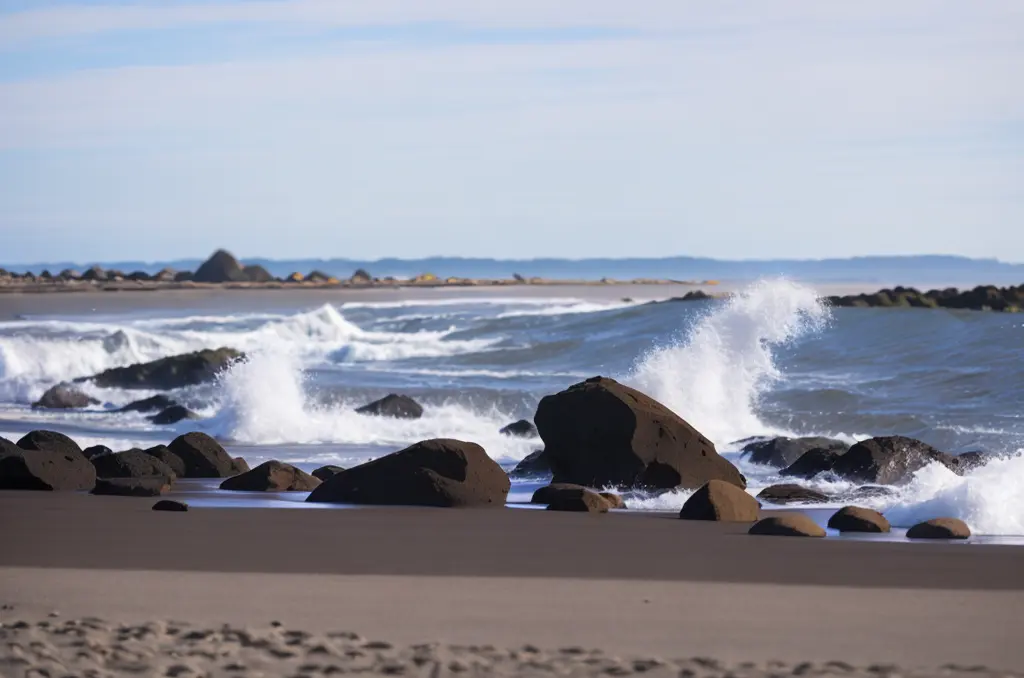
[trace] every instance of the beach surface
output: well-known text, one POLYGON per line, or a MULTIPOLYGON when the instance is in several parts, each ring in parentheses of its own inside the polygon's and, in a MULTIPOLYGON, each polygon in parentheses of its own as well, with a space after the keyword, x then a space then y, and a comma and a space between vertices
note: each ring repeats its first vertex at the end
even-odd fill
MULTIPOLYGON (((712 658, 728 666, 755 661, 748 675, 767 675, 769 660, 779 660, 792 671, 802 662, 842 661, 861 668, 881 663, 932 670, 949 664, 980 665, 1003 671, 1024 667, 1024 648, 1011 640, 1024 610, 1024 548, 1014 546, 875 542, 859 540, 751 537, 745 526, 681 521, 669 514, 575 515, 524 509, 462 510, 396 508, 368 509, 193 509, 186 513, 152 513, 150 499, 0 492, 5 547, 0 554, 0 601, 4 623, 45 620, 56 610, 62 618, 100 617, 122 625, 176 620, 215 629, 223 623, 270 630, 272 621, 313 635, 346 630, 408 648, 417 643, 547 648, 599 648, 605 657, 712 658)), ((598 663, 576 666, 584 675, 597 670, 598 663)))

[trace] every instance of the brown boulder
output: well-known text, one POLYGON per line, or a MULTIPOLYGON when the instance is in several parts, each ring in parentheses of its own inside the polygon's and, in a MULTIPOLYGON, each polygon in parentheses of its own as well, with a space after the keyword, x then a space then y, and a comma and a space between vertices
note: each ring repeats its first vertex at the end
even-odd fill
POLYGON ((96 469, 98 478, 133 478, 162 477, 172 480, 177 476, 174 470, 162 461, 144 451, 137 449, 132 449, 125 451, 94 456, 89 460, 96 469))
POLYGON ((679 515, 680 519, 695 520, 737 522, 756 522, 759 516, 759 503, 744 490, 730 483, 718 480, 711 480, 692 495, 684 504, 679 515))
POLYGON ((154 361, 109 369, 90 377, 78 379, 76 381, 90 380, 98 386, 115 388, 169 390, 211 382, 227 367, 243 356, 233 348, 222 347, 214 350, 210 349, 159 359, 154 361))
POLYGON ((952 455, 941 452, 921 441, 901 436, 889 436, 869 439, 856 444, 836 460, 831 470, 841 477, 863 483, 890 484, 897 484, 909 481, 914 472, 933 462, 939 462, 956 471, 952 455))
POLYGON ((660 489, 700 487, 712 479, 720 479, 744 488, 745 481, 737 469, 717 453, 713 443, 668 408, 646 395, 608 378, 594 377, 541 400, 535 418, 536 425, 545 445, 545 455, 551 465, 555 482, 565 482, 597 487, 609 486, 660 489))
POLYGON ((531 497, 531 503, 536 504, 548 504, 557 493, 567 490, 583 489, 587 489, 580 485, 569 483, 554 483, 538 488, 531 497))
POLYGON ((773 504, 780 505, 791 503, 826 503, 830 497, 820 492, 794 484, 779 484, 765 488, 757 495, 757 499, 773 504))
POLYGON ((91 493, 95 495, 146 497, 160 496, 169 491, 173 481, 165 477, 135 477, 133 478, 108 478, 98 479, 91 493))
POLYGON ((808 452, 812 450, 831 450, 840 454, 848 450, 850 446, 842 441, 823 437, 804 437, 798 438, 779 437, 768 440, 762 440, 749 443, 742 448, 742 452, 749 457, 750 462, 782 468, 790 466, 808 452))
POLYGON ((99 401, 68 384, 57 384, 46 391, 31 407, 38 409, 72 409, 83 408, 100 403, 99 401))
POLYGON ((199 432, 191 432, 179 436, 172 441, 168 447, 169 451, 181 459, 185 468, 184 478, 223 478, 235 475, 235 462, 218 442, 207 434, 199 432))
POLYGON ((170 451, 168 447, 164 445, 158 445, 144 450, 144 453, 153 457, 169 467, 177 477, 181 478, 186 477, 186 467, 182 458, 170 451))
POLYGON ((420 442, 402 450, 347 470, 326 480, 310 494, 306 501, 316 502, 391 505, 417 505, 447 507, 482 506, 503 507, 510 488, 509 477, 478 444, 449 439, 435 439, 420 442))
POLYGON ((828 522, 828 527, 843 532, 886 533, 890 532, 890 525, 887 519, 877 511, 865 508, 847 505, 831 516, 828 522))
POLYGON ((609 502, 599 494, 585 488, 566 487, 551 494, 546 510, 553 511, 585 512, 594 513, 607 513, 610 507, 609 502))
POLYGON ((620 495, 610 492, 599 492, 598 494, 607 501, 611 509, 626 509, 627 506, 624 500, 620 495))
POLYGON ((756 535, 806 537, 824 537, 827 533, 809 517, 801 513, 791 512, 783 515, 764 518, 753 525, 749 530, 749 534, 756 535))
POLYGON ((906 535, 908 539, 930 539, 961 540, 970 537, 971 531, 965 522, 956 518, 944 517, 921 522, 913 526, 908 530, 906 535))
POLYGON ((17 446, 5 439, 0 438, 0 489, 17 490, 67 491, 91 490, 96 484, 96 471, 75 442, 59 433, 44 431, 34 431, 21 438, 17 446))
POLYGON ((310 491, 321 484, 321 480, 289 464, 273 460, 262 463, 251 470, 229 478, 223 481, 220 486, 221 490, 259 492, 266 491, 276 492, 293 491, 310 491))

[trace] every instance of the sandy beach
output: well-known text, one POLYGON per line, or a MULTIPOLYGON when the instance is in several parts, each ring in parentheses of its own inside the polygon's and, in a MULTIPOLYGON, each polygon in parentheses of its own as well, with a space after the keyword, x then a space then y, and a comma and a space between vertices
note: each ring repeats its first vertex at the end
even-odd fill
POLYGON ((609 656, 676 658, 712 657, 727 663, 781 661, 792 669, 802 662, 842 661, 857 666, 889 663, 932 670, 948 664, 981 665, 1004 671, 1024 666, 1024 649, 1009 640, 1024 608, 1024 549, 1012 546, 885 543, 864 541, 750 537, 743 525, 690 523, 666 514, 576 515, 520 509, 469 510, 419 509, 196 509, 180 514, 151 512, 151 500, 64 494, 0 493, 5 548, 0 555, 0 598, 5 626, 17 620, 46 621, 55 610, 64 618, 97 617, 132 624, 171 619, 214 628, 224 623, 269 629, 272 621, 313 634, 348 630, 403 646, 427 642, 512 648, 528 644, 551 650, 569 646, 600 649, 609 656))

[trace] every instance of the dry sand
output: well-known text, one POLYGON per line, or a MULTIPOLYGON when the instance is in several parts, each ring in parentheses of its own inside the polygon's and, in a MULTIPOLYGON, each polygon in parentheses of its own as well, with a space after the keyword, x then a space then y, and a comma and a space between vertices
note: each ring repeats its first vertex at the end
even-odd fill
MULTIPOLYGON (((211 675, 322 675, 325 667, 402 671, 417 676, 491 672, 501 675, 610 675, 636 672, 632 659, 714 657, 722 667, 686 662, 652 666, 656 675, 765 675, 797 673, 856 675, 831 660, 865 668, 879 664, 899 664, 901 675, 934 675, 949 663, 1007 670, 1024 668, 1024 648, 1017 637, 1024 612, 1024 548, 1015 546, 889 543, 747 536, 743 526, 691 523, 658 514, 578 515, 519 509, 469 510, 417 509, 194 509, 186 513, 151 512, 152 500, 3 491, 0 495, 0 604, 12 607, 0 612, 4 625, 29 620, 28 628, 2 630, 8 660, 19 653, 30 661, 15 668, 45 665, 31 647, 71 663, 78 635, 53 630, 66 619, 96 616, 115 624, 150 624, 150 631, 91 629, 85 641, 108 649, 117 643, 142 643, 144 675, 162 675, 176 662, 211 675), (168 635, 166 621, 186 620, 194 631, 232 624, 236 631, 184 640, 188 630, 168 635), (396 645, 376 649, 354 639, 325 637, 329 631, 352 631, 396 645), (277 657, 268 649, 288 645, 287 630, 306 632, 290 656, 277 657), (249 647, 237 637, 243 628, 266 641, 249 647), (558 652, 569 646, 601 649, 599 654, 558 652), (457 649, 451 645, 492 645, 505 650, 457 649), (526 643, 545 650, 537 655, 521 651, 526 643), (225 668, 235 662, 249 667, 246 674, 225 668), (442 643, 446 646, 415 650, 417 643, 442 643), (322 643, 330 650, 321 656, 311 650, 322 643)), ((115 659, 89 650, 81 664, 110 670, 115 659)))

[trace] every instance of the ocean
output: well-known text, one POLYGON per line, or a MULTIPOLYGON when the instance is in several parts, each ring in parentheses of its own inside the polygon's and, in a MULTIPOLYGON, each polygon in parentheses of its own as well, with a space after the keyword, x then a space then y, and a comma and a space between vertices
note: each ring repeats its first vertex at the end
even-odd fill
MULTIPOLYGON (((540 399, 593 375, 612 376, 662 401, 711 439, 747 475, 751 493, 780 480, 777 470, 749 463, 739 455, 739 441, 753 436, 822 435, 853 441, 880 435, 907 435, 952 453, 980 450, 997 458, 962 478, 937 465, 923 469, 892 495, 861 499, 858 503, 883 510, 895 527, 940 515, 962 517, 978 535, 1024 537, 1024 317, 1012 314, 916 309, 829 309, 813 285, 774 278, 752 283, 728 300, 653 303, 668 292, 647 286, 641 295, 629 287, 436 290, 380 298, 337 291, 295 297, 272 290, 139 298, 119 302, 114 292, 103 304, 77 304, 75 294, 41 295, 37 306, 0 322, 0 435, 15 440, 31 429, 48 428, 69 434, 83 446, 102 443, 116 450, 165 443, 186 430, 205 430, 252 464, 274 458, 308 469, 324 464, 353 465, 428 438, 449 437, 478 442, 507 469, 544 443, 539 439, 509 438, 497 431, 507 423, 532 416, 540 399), (222 345, 240 349, 248 355, 215 382, 171 394, 203 417, 171 426, 156 426, 137 414, 114 413, 113 409, 156 392, 83 387, 102 404, 76 411, 33 410, 31 405, 50 385, 119 366, 222 345), (356 414, 355 408, 391 392, 409 394, 425 406, 421 420, 396 420, 356 414)), ((678 510, 689 494, 679 491, 658 495, 627 495, 631 510, 678 510)), ((855 487, 830 477, 800 483, 836 495, 855 487)), ((527 501, 539 481, 514 481, 510 501, 527 501)))

